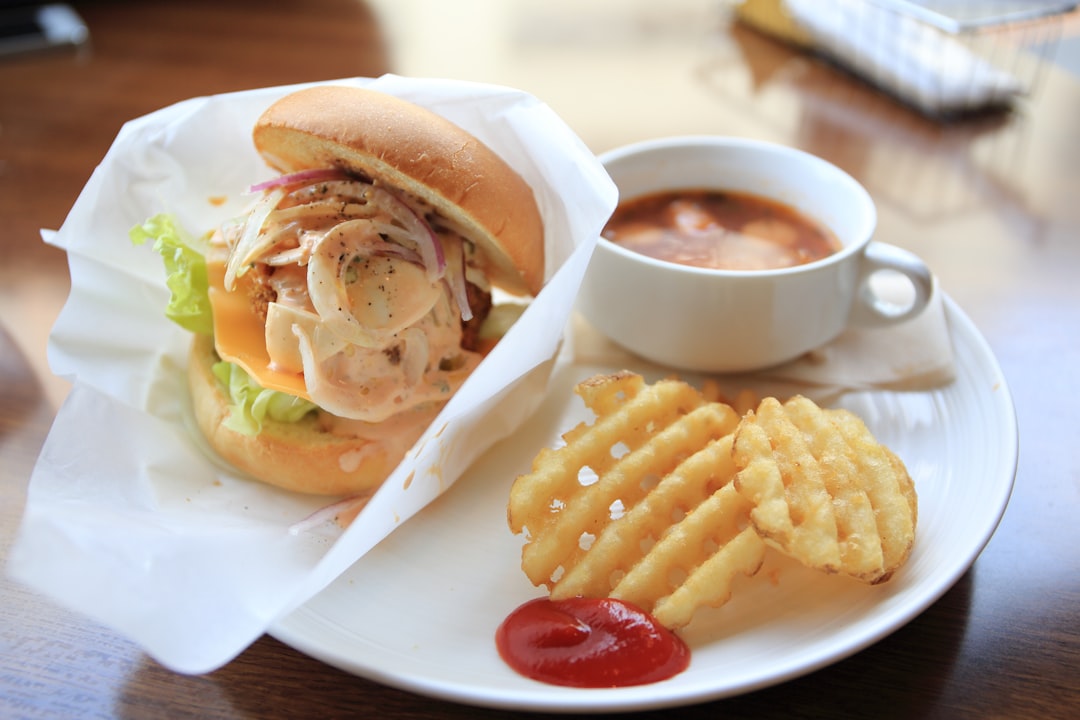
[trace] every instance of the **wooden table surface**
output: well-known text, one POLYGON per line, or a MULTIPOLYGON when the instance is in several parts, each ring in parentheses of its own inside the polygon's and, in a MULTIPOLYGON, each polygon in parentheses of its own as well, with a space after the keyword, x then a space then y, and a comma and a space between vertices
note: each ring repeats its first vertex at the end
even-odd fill
MULTIPOLYGON (((1077 449, 1080 381, 1080 82, 1056 68, 1045 67, 1032 98, 1011 114, 942 125, 925 119, 826 64, 726 20, 718 4, 673 0, 666 3, 462 2, 442 3, 317 0, 303 3, 193 0, 145 3, 100 1, 78 4, 93 38, 84 48, 0 60, 0 560, 6 558, 14 540, 32 468, 67 388, 47 367, 45 341, 70 287, 64 255, 39 241, 38 228, 57 228, 124 121, 193 95, 382 72, 453 76, 519 86, 551 104, 595 152, 646 137, 694 132, 740 135, 792 144, 836 162, 863 182, 879 204, 879 238, 918 252, 991 344, 1013 392, 1020 427, 1021 453, 1014 495, 996 535, 968 573, 932 607, 895 633, 849 659, 785 684, 718 702, 662 713, 684 717, 1074 717, 1080 706, 1080 453, 1077 449)), ((123 638, 5 578, 0 578, 0 718, 226 718, 378 716, 391 718, 504 717, 507 713, 440 702, 349 676, 264 636, 228 666, 202 677, 168 672, 123 638)))

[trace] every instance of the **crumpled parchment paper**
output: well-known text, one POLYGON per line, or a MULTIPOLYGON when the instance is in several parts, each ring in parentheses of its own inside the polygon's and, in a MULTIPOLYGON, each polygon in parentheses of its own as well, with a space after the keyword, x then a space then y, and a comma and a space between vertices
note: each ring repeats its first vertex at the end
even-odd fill
POLYGON ((73 290, 50 336, 49 357, 53 370, 74 384, 50 432, 29 484, 27 508, 7 568, 14 578, 130 637, 161 663, 180 672, 203 673, 227 663, 279 619, 313 596, 387 535, 448 488, 477 456, 516 428, 540 402, 596 238, 616 202, 616 190, 594 155, 546 105, 525 93, 503 87, 387 75, 376 79, 354 78, 334 82, 368 86, 424 105, 461 125, 501 154, 533 187, 545 222, 548 281, 543 290, 346 531, 322 526, 296 533, 295 525, 329 501, 290 493, 248 480, 216 458, 193 425, 184 371, 191 337, 162 315, 168 297, 161 260, 149 247, 132 247, 127 231, 156 212, 172 212, 189 232, 200 233, 241 212, 251 201, 244 190, 273 174, 256 154, 249 137, 256 118, 275 99, 298 86, 263 89, 188 100, 127 123, 85 187, 59 232, 42 236, 68 253, 73 290))

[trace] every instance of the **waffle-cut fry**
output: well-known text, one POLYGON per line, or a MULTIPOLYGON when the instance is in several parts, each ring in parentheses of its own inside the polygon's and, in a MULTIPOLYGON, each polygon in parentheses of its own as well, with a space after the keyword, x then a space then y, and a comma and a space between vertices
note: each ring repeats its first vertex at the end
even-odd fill
POLYGON ((654 615, 660 623, 670 628, 682 627, 691 621, 695 612, 703 606, 719 607, 731 599, 733 582, 740 573, 748 577, 754 576, 761 568, 765 558, 766 546, 764 542, 752 527, 747 527, 731 539, 690 575, 688 579, 667 597, 660 600, 653 609, 654 615))
POLYGON ((583 554, 582 536, 596 536, 611 519, 611 509, 616 500, 629 507, 648 491, 650 485, 671 471, 684 458, 713 438, 731 431, 718 426, 722 419, 707 411, 697 416, 698 420, 668 427, 705 404, 695 389, 679 381, 660 381, 647 387, 640 376, 624 373, 591 378, 575 388, 598 417, 592 425, 583 422, 563 435, 566 446, 542 450, 534 459, 532 472, 516 480, 511 491, 508 512, 509 525, 515 533, 527 532, 528 541, 523 550, 522 568, 533 583, 553 587, 557 570, 574 566, 583 554), (647 443, 647 451, 638 452, 647 443))
POLYGON ((740 417, 744 415, 749 411, 755 409, 760 401, 760 395, 752 389, 746 388, 740 389, 732 395, 726 394, 717 380, 713 378, 705 378, 702 384, 701 392, 703 397, 709 402, 719 402, 731 406, 740 417))
POLYGON ((783 404, 773 398, 764 398, 755 411, 743 417, 734 439, 733 458, 738 470, 733 485, 753 506, 750 515, 754 527, 768 542, 808 566, 830 572, 846 573, 870 584, 884 581, 906 560, 913 542, 917 510, 914 488, 902 462, 873 438, 861 420, 846 410, 826 411, 799 395, 783 404))
POLYGON ((874 509, 882 550, 884 572, 878 577, 869 580, 878 583, 888 580, 894 571, 907 561, 913 546, 918 514, 918 501, 913 482, 902 461, 888 448, 878 443, 861 420, 850 412, 841 409, 828 411, 828 416, 840 431, 852 449, 856 464, 856 470, 860 475, 867 496, 874 509))
POLYGON ((697 609, 703 606, 719 607, 730 599, 733 579, 740 574, 753 576, 764 562, 766 546, 749 523, 749 505, 729 483, 708 497, 674 525, 610 592, 610 596, 631 602, 640 607, 652 608, 653 616, 669 629, 688 624, 697 609))
POLYGON ((626 372, 591 377, 575 389, 596 416, 563 434, 564 446, 539 451, 529 472, 515 479, 507 508, 510 529, 526 535, 521 566, 534 585, 547 587, 553 599, 614 596, 644 609, 669 629, 687 625, 699 608, 727 603, 737 577, 757 574, 771 546, 814 569, 851 575, 871 584, 884 581, 909 557, 918 513, 916 491, 901 460, 872 436, 860 419, 846 410, 824 410, 800 395, 784 402, 749 391, 738 393, 734 405, 722 402, 719 384, 706 382, 701 393, 674 377, 647 385, 639 375, 626 372))
POLYGON ((576 389, 597 416, 593 424, 583 423, 563 436, 567 445, 538 453, 531 473, 518 477, 511 491, 508 520, 514 532, 528 532, 521 565, 534 585, 547 585, 554 599, 578 596, 622 598, 658 615, 657 620, 672 628, 688 623, 697 607, 726 603, 734 576, 758 571, 766 548, 749 523, 750 504, 733 489, 732 439, 740 417, 728 404, 709 403, 692 387, 678 380, 662 380, 648 387, 637 375, 621 374, 591 378, 576 389), (623 453, 611 452, 620 445, 623 453))
MULTIPOLYGON (((610 594, 623 576, 630 577, 635 566, 659 546, 657 542, 675 522, 703 502, 716 490, 729 483, 734 475, 734 466, 731 460, 731 433, 738 420, 727 406, 711 404, 700 408, 655 436, 655 441, 630 454, 607 475, 587 489, 605 493, 602 500, 592 504, 592 509, 605 517, 606 523, 587 552, 583 552, 550 590, 555 599, 580 595, 598 597, 610 594), (671 456, 668 447, 676 450, 667 470, 651 490, 642 487, 640 465, 658 455, 671 456), (624 509, 617 522, 610 518, 608 496, 621 490, 626 491, 619 497, 624 509), (719 437, 695 453, 699 432, 719 437), (688 451, 694 454, 682 461, 688 451)), ((622 597, 643 607, 650 607, 660 594, 648 598, 640 591, 622 597)), ((589 503, 582 498, 575 509, 587 514, 589 503)), ((696 556, 683 561, 698 563, 703 558, 696 556)), ((748 506, 743 523, 749 524, 748 506)), ((570 525, 569 512, 565 523, 570 525)), ((672 589, 665 586, 665 595, 672 589)))

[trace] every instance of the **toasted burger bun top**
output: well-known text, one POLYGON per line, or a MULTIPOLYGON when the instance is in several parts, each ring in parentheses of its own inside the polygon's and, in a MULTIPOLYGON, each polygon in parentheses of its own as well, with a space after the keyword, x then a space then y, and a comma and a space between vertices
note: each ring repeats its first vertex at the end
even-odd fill
POLYGON ((324 167, 340 167, 409 193, 434 207, 437 212, 457 225, 482 253, 482 268, 494 285, 514 294, 538 294, 544 279, 543 223, 531 188, 508 164, 475 137, 436 113, 391 95, 365 89, 341 86, 318 86, 291 93, 270 106, 257 121, 252 135, 257 149, 270 166, 282 172, 324 167))

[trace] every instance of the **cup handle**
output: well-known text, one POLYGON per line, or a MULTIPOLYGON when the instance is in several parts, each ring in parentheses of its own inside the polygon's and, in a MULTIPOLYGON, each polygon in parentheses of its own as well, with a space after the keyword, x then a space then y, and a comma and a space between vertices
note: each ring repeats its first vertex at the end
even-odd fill
POLYGON ((923 311, 930 299, 933 291, 933 277, 928 267, 917 255, 896 246, 872 240, 863 255, 857 295, 850 319, 851 324, 863 327, 885 326, 895 324, 913 318, 923 311), (898 274, 907 279, 901 292, 887 292, 898 284, 892 283, 876 288, 873 281, 880 272, 883 280, 890 280, 898 274), (897 302, 897 295, 907 295, 901 302, 897 302))

